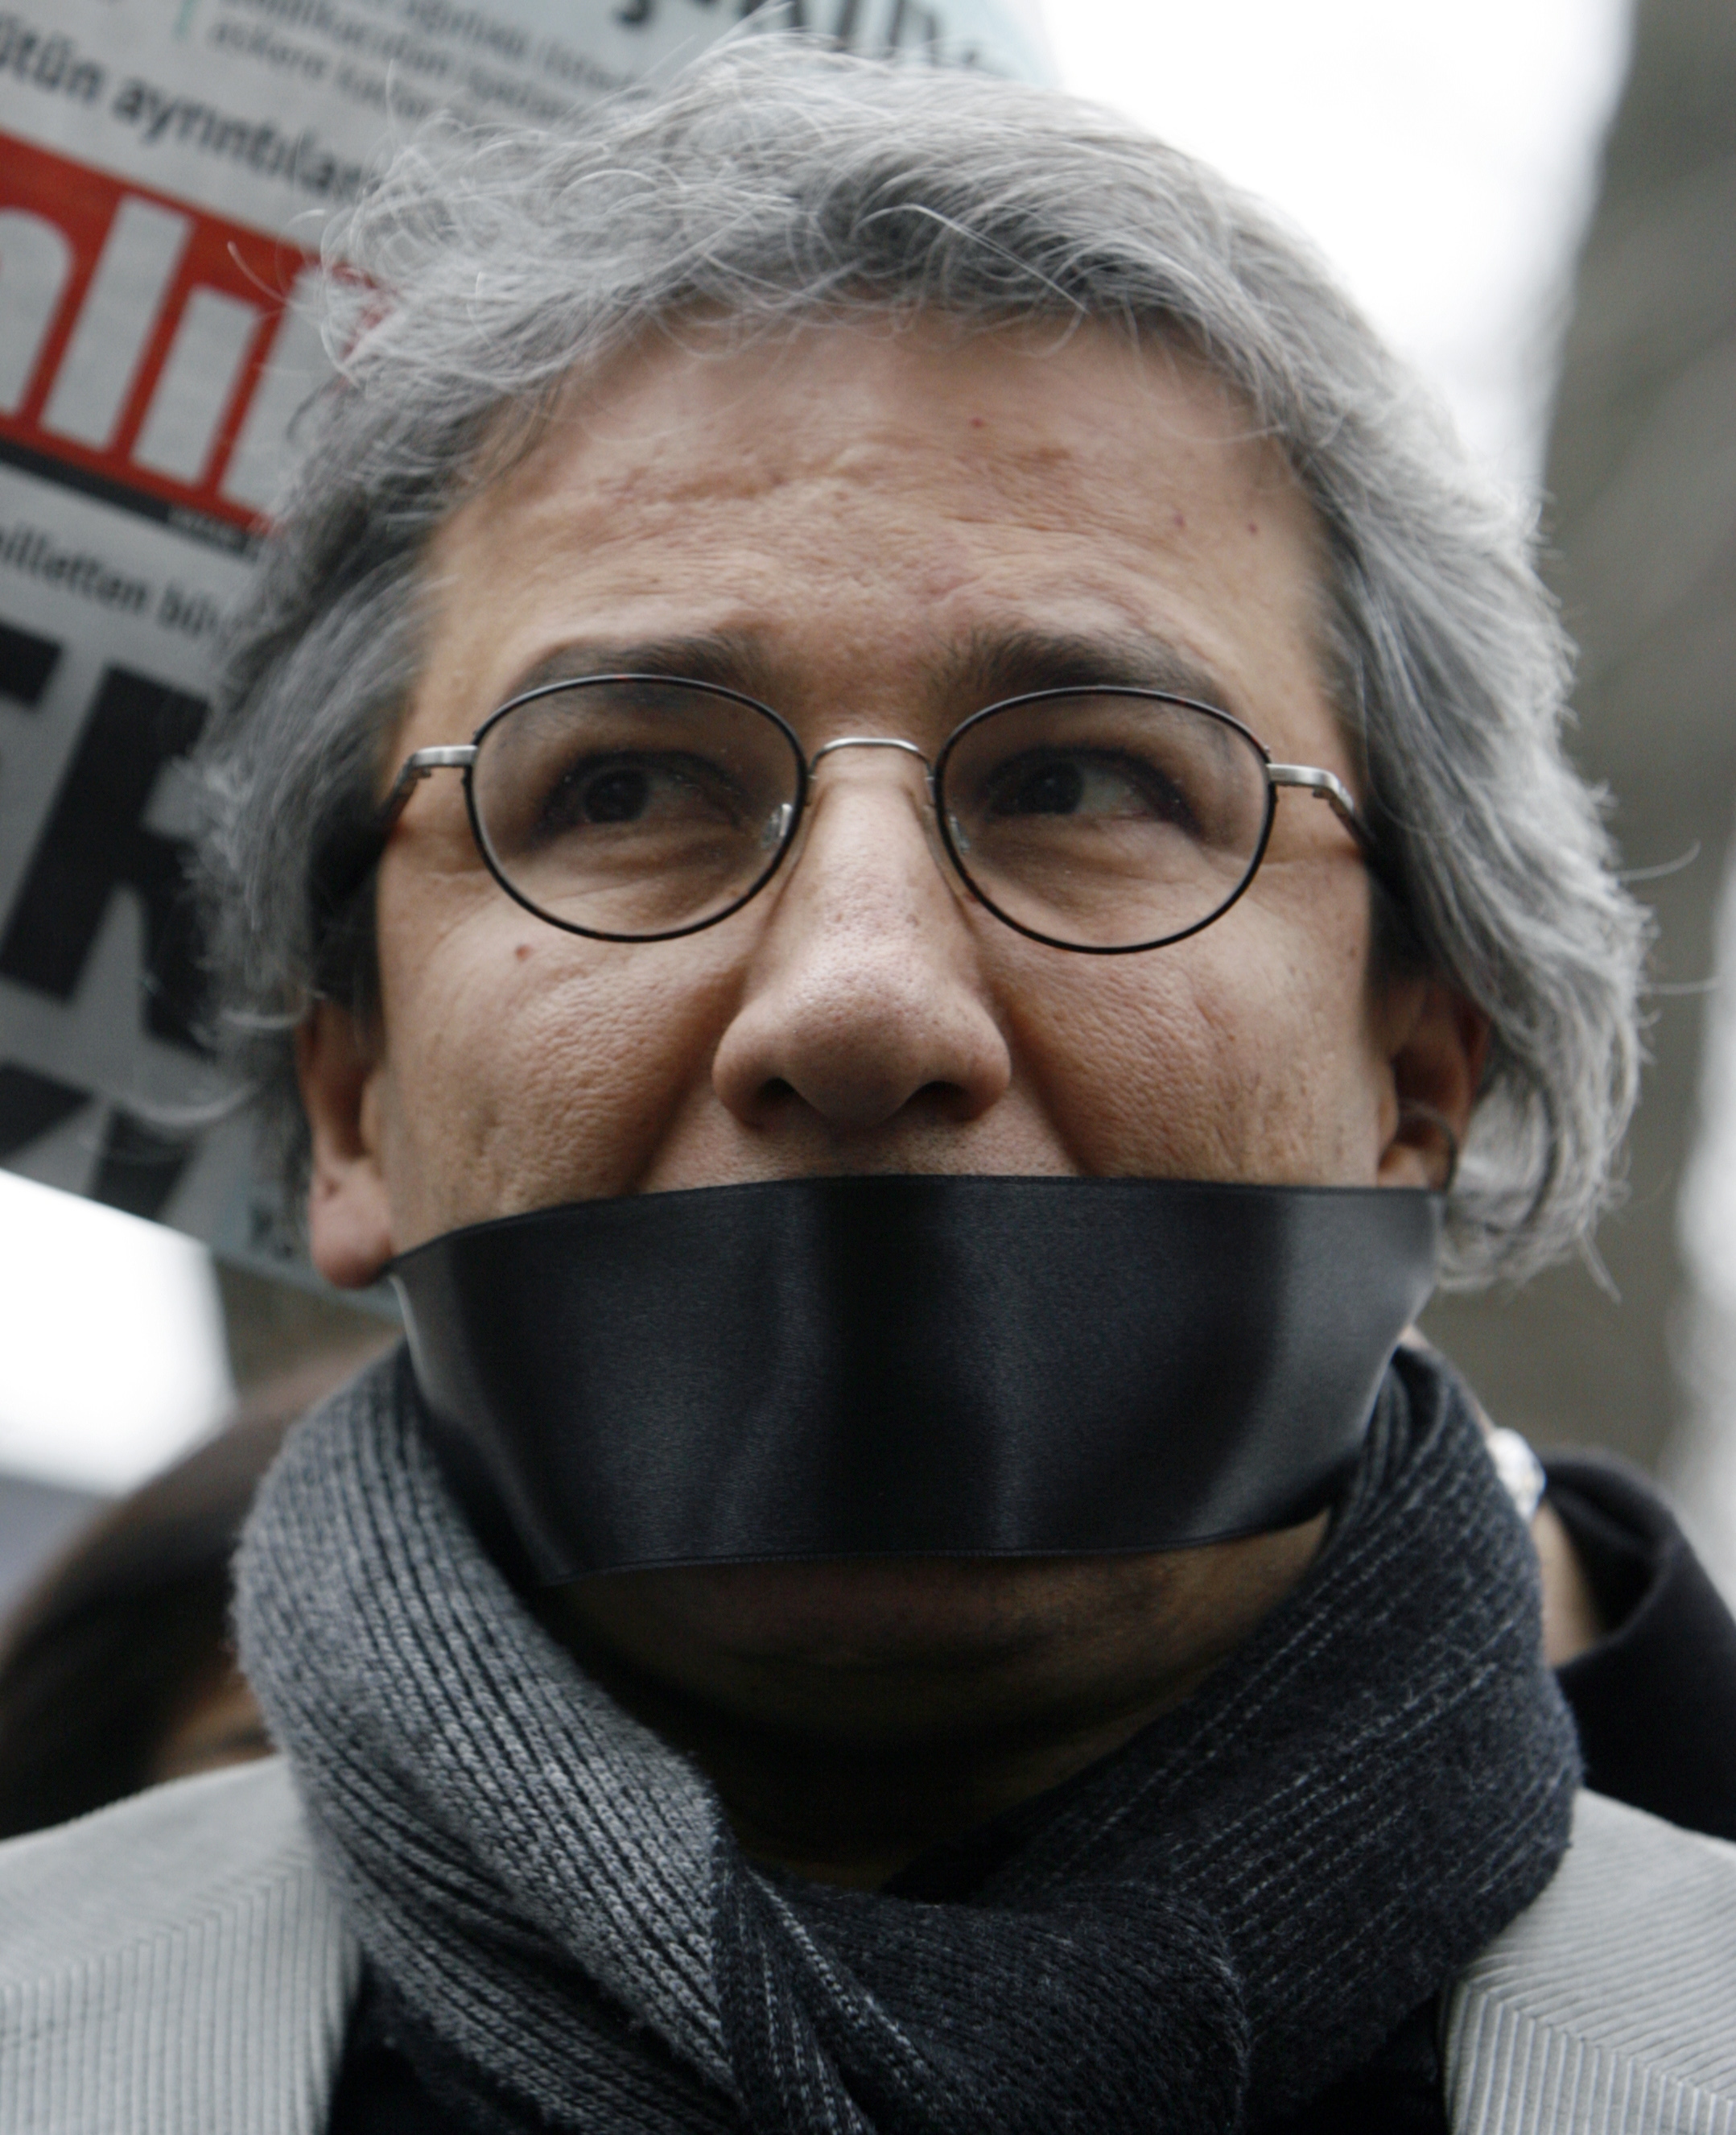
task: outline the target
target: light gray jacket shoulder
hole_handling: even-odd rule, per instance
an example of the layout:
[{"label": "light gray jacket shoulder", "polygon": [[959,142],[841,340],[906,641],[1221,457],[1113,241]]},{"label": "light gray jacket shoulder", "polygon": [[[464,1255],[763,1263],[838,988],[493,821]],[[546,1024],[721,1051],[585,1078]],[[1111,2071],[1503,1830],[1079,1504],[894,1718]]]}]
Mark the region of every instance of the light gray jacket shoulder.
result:
[{"label": "light gray jacket shoulder", "polygon": [[1582,1793],[1576,1801],[1572,1848],[1549,1888],[1469,1967],[1450,1999],[1445,2039],[1448,2119],[1459,2135],[1736,2135],[1736,1845],[1685,1832],[1595,1794]]},{"label": "light gray jacket shoulder", "polygon": [[[285,1767],[277,1760],[160,1789],[61,1828],[0,1846],[0,2135],[322,2135],[360,1967],[358,1952],[316,1866]],[[1444,2037],[1448,2117],[1456,2135],[1736,2135],[1736,1847],[1686,1833],[1593,1794],[1580,1795],[1571,1852],[1548,1891],[1471,1966],[1449,1999]]]},{"label": "light gray jacket shoulder", "polygon": [[160,1787],[71,1823],[0,1845],[0,2135],[322,2135],[360,1957],[315,1861],[285,1765],[277,1758]]}]

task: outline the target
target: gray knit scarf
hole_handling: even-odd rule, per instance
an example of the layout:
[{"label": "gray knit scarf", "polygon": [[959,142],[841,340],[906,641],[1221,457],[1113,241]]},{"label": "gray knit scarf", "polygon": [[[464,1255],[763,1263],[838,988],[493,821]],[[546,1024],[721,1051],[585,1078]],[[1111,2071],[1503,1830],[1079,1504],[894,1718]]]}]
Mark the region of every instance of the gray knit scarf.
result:
[{"label": "gray knit scarf", "polygon": [[425,1445],[413,1381],[400,1358],[375,1366],[300,1426],[264,1486],[239,1561],[242,1658],[291,1763],[318,1845],[373,1968],[404,2008],[525,2122],[581,2131],[759,2130],[762,2135],[1108,2135],[1134,2128],[1225,2135],[1293,2109],[1359,2065],[1546,1884],[1564,1850],[1578,1765],[1571,1725],[1541,1659],[1535,1565],[1456,1381],[1434,1362],[1402,1355],[1389,1375],[1361,1464],[1327,1547],[1299,1588],[1195,1696],[1110,1759],[1008,1821],[958,1897],[845,1892],[757,1870],[741,1855],[705,1779],[587,1680],[480,1549]]}]

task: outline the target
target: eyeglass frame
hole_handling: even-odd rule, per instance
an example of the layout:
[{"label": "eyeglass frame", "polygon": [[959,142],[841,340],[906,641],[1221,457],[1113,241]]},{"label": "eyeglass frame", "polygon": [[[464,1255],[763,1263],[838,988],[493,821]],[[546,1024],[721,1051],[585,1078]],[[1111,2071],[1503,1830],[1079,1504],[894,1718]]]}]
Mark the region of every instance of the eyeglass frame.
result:
[{"label": "eyeglass frame", "polygon": [[[426,746],[406,758],[368,829],[370,855],[355,872],[355,888],[384,855],[386,842],[418,786],[438,769],[460,769],[472,840],[491,875],[509,898],[541,922],[584,938],[626,943],[648,943],[687,937],[723,922],[752,902],[776,875],[797,841],[815,768],[826,756],[850,748],[885,748],[914,756],[923,766],[930,807],[945,856],[963,885],[997,920],[1025,937],[1069,953],[1108,956],[1143,953],[1182,941],[1216,923],[1242,898],[1257,875],[1269,844],[1280,790],[1298,789],[1327,803],[1355,839],[1365,866],[1389,895],[1399,899],[1371,827],[1342,779],[1325,767],[1275,762],[1265,743],[1243,720],[1216,706],[1177,693],[1145,685],[1106,683],[1056,686],[997,700],[968,716],[950,731],[934,759],[902,737],[856,735],[837,737],[808,755],[792,725],[771,706],[727,685],[676,675],[628,671],[577,675],[539,685],[505,701],[480,724],[468,743]],[[974,881],[958,850],[940,801],[946,765],[955,747],[976,726],[1004,711],[1048,700],[1072,700],[1095,693],[1136,698],[1183,708],[1228,727],[1252,747],[1264,773],[1268,796],[1260,837],[1241,879],[1230,897],[1205,917],[1173,934],[1144,942],[1114,945],[1079,944],[1043,934],[1003,912]],[[491,729],[522,706],[543,698],[593,685],[635,683],[698,690],[731,700],[770,719],[789,743],[798,774],[788,817],[766,867],[739,897],[718,912],[684,926],[650,934],[617,934],[556,918],[534,903],[511,883],[494,854],[478,815],[472,771],[482,745]]]}]

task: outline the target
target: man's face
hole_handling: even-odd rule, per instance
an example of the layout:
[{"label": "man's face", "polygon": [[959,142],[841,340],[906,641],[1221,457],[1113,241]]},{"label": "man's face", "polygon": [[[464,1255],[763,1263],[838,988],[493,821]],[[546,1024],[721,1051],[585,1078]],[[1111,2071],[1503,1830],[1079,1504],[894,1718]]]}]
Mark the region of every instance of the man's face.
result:
[{"label": "man's face", "polygon": [[[413,800],[379,874],[384,1042],[366,1092],[370,1155],[360,1225],[313,1224],[340,1280],[460,1223],[575,1199],[820,1172],[1056,1173],[1365,1184],[1378,1177],[1395,1128],[1392,1008],[1366,985],[1370,887],[1353,842],[1327,809],[1299,794],[1280,799],[1270,849],[1251,890],[1215,927],[1168,948],[1112,959],[1071,954],[1018,937],[981,908],[936,864],[918,767],[893,751],[832,755],[818,769],[803,851],[748,908],[704,933],[667,943],[619,946],[559,933],[509,901],[481,865],[455,777],[432,780]],[[437,543],[425,672],[396,751],[460,740],[555,654],[578,671],[661,664],[697,640],[692,664],[776,705],[812,751],[844,733],[905,737],[929,753],[985,696],[1079,679],[1080,648],[1101,645],[1105,672],[1185,676],[1288,759],[1356,776],[1322,685],[1318,532],[1294,481],[1220,390],[1186,364],[1085,329],[1063,343],[878,325],[819,327],[781,348],[691,353],[658,342],[621,364],[523,466],[455,516]]]},{"label": "man's face", "polygon": [[[317,1150],[311,1230],[318,1264],[339,1282],[370,1280],[389,1256],[465,1222],[577,1199],[826,1172],[1124,1174],[1284,1182],[1427,1184],[1427,1160],[1398,1128],[1401,1097],[1417,1096],[1463,1120],[1471,1095],[1475,1035],[1438,988],[1369,984],[1370,884],[1352,840],[1330,811],[1300,793],[1280,798],[1269,854],[1251,888],[1216,925],[1170,947],[1119,957],[1071,954],[1021,937],[981,908],[936,862],[919,768],[896,751],[834,753],[819,766],[800,851],[752,903],[708,932],[663,943],[621,946],[563,934],[511,903],[482,868],[452,774],[418,790],[379,870],[380,1034],[365,1041],[327,1010],[303,1048]],[[426,667],[394,753],[467,740],[486,714],[558,656],[573,671],[694,666],[778,708],[811,752],[846,733],[907,738],[931,758],[951,728],[993,696],[1084,679],[1081,666],[1202,695],[1245,722],[1279,759],[1323,766],[1359,783],[1322,683],[1319,531],[1290,473],[1223,392],[1185,359],[1095,330],[967,335],[944,322],[817,325],[775,348],[654,339],[588,385],[533,454],[453,517],[434,545]]]}]

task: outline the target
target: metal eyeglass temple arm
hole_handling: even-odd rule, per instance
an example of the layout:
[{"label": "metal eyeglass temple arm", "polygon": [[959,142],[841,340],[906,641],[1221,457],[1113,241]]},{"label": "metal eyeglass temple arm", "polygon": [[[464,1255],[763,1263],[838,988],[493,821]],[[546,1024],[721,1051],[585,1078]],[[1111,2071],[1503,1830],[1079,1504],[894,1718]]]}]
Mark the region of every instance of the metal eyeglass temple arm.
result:
[{"label": "metal eyeglass temple arm", "polygon": [[418,785],[434,771],[442,768],[468,768],[476,760],[477,748],[473,744],[428,747],[415,752],[406,759],[377,814],[373,825],[375,834],[383,837],[394,827]]},{"label": "metal eyeglass temple arm", "polygon": [[1322,767],[1269,762],[1265,767],[1269,782],[1274,786],[1300,788],[1327,802],[1355,836],[1366,852],[1372,853],[1376,846],[1373,833],[1361,814],[1350,792],[1336,774]]}]

